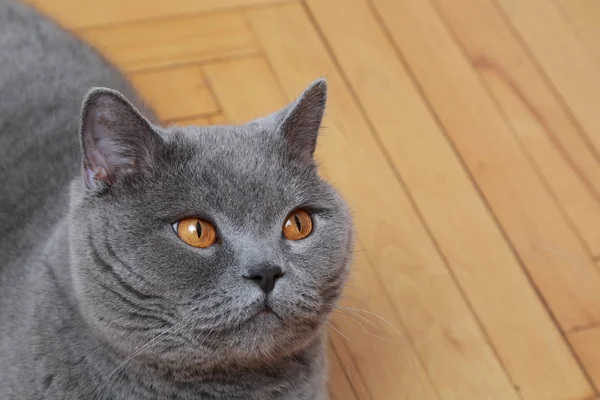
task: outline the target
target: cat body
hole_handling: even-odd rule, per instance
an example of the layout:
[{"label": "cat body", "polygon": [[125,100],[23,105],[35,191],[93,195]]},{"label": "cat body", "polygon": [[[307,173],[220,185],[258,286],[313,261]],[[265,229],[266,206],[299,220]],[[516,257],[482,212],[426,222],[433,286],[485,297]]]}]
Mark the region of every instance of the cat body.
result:
[{"label": "cat body", "polygon": [[[24,400],[53,399],[253,399],[326,400],[326,320],[341,292],[351,262],[352,232],[349,212],[336,191],[318,177],[313,155],[326,97],[325,81],[316,81],[297,100],[283,110],[241,126],[193,127],[159,127],[124,78],[93,50],[30,9],[10,0],[0,0],[0,398]],[[215,230],[214,241],[204,249],[184,241],[178,226],[192,217]],[[281,232],[286,222],[300,226],[295,209],[310,215],[310,233],[292,240]]]}]

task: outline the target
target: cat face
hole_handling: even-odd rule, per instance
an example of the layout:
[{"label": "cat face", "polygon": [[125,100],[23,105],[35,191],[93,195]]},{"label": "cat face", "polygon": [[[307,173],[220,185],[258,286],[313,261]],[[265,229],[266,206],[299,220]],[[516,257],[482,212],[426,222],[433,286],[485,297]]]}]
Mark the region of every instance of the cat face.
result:
[{"label": "cat face", "polygon": [[100,89],[91,92],[84,104],[82,128],[83,179],[74,183],[71,212],[70,236],[73,281],[82,313],[95,334],[121,354],[158,363],[185,365],[255,361],[285,355],[306,343],[322,329],[347,277],[352,244],[350,213],[336,191],[319,177],[312,157],[325,102],[326,88],[324,81],[317,81],[294,103],[280,112],[242,126],[162,129],[151,125],[118,93]]}]

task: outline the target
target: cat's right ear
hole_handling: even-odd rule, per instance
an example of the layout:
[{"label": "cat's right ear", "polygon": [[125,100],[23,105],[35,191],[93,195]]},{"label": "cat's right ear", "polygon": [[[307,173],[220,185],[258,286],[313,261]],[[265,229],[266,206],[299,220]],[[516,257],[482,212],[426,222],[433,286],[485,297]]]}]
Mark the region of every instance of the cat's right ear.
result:
[{"label": "cat's right ear", "polygon": [[83,178],[88,189],[97,190],[109,187],[115,183],[121,176],[133,170],[147,168],[151,166],[154,155],[161,144],[162,140],[149,123],[122,94],[111,89],[101,88],[94,88],[87,94],[82,107],[81,130],[81,138],[83,165]]}]

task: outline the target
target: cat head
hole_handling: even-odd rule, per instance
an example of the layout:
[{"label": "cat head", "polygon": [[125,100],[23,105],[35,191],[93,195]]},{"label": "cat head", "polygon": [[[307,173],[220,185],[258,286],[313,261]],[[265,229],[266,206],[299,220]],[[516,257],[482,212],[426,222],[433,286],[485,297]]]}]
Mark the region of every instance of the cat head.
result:
[{"label": "cat head", "polygon": [[83,161],[81,178],[73,183],[69,234],[74,288],[83,315],[95,334],[119,352],[160,363],[184,365],[257,361],[289,354],[315,337],[323,328],[348,276],[352,244],[352,225],[347,207],[336,191],[319,177],[313,156],[326,101],[326,81],[316,80],[297,100],[279,112],[240,126],[184,127],[161,128],[149,122],[119,93],[106,89],[93,89],[83,103],[81,130]]}]

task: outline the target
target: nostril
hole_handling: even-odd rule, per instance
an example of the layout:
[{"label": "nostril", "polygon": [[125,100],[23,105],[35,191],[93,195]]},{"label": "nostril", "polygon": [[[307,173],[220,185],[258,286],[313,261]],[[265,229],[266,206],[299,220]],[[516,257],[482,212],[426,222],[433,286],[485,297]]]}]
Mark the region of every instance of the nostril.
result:
[{"label": "nostril", "polygon": [[246,275],[243,275],[244,278],[252,281],[256,284],[266,293],[271,292],[274,288],[276,280],[280,278],[284,273],[281,267],[272,265],[263,265],[256,268],[251,269]]},{"label": "nostril", "polygon": [[275,279],[281,278],[280,277],[284,274],[282,269],[280,267],[276,267],[274,274]]},{"label": "nostril", "polygon": [[247,279],[255,281],[259,281],[263,279],[264,278],[260,275],[251,275],[247,276],[243,276]]}]

